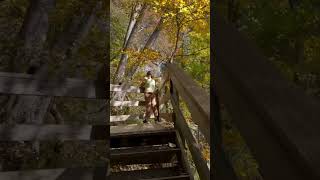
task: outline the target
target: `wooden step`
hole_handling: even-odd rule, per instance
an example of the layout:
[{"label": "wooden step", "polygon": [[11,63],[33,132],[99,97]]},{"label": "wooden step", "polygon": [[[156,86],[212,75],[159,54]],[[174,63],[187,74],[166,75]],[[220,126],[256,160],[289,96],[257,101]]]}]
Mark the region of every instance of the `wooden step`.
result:
[{"label": "wooden step", "polygon": [[166,144],[171,143],[176,144],[175,133],[174,131],[170,130],[166,130],[164,131],[158,131],[158,132],[142,134],[129,136],[114,136],[110,138],[110,147],[113,148],[126,147],[130,147],[148,145],[153,145]]},{"label": "wooden step", "polygon": [[123,148],[117,149],[111,149],[110,155],[111,163],[112,164],[120,164],[124,165],[135,164],[143,164],[162,163],[167,163],[174,162],[175,159],[177,159],[177,155],[180,155],[180,149],[176,147],[163,146],[157,147],[159,146],[143,146],[141,147],[134,147],[122,149]]},{"label": "wooden step", "polygon": [[134,86],[130,86],[120,85],[110,84],[110,91],[113,92],[123,92],[138,93],[143,93],[143,90],[142,92],[141,88]]},{"label": "wooden step", "polygon": [[150,123],[148,124],[134,124],[126,125],[112,126],[110,127],[110,131],[111,137],[128,136],[137,136],[149,133],[151,133],[163,131],[169,131],[173,129],[173,127],[168,125],[164,123]]},{"label": "wooden step", "polygon": [[164,179],[185,180],[189,180],[190,178],[188,174],[181,172],[179,172],[179,169],[175,167],[171,167],[173,168],[164,168],[150,169],[142,170],[128,171],[124,171],[111,173],[110,178],[112,180],[130,180],[153,179]]},{"label": "wooden step", "polygon": [[125,147],[129,147],[147,145],[152,145],[165,144],[172,143],[176,144],[175,134],[175,130],[171,128],[166,128],[155,124],[155,125],[149,124],[151,125],[131,125],[121,126],[111,127],[111,131],[110,146],[112,148]]},{"label": "wooden step", "polygon": [[114,107],[123,106],[133,107],[140,106],[145,106],[145,101],[110,101],[110,106]]},{"label": "wooden step", "polygon": [[[133,114],[131,115],[118,115],[110,116],[110,123],[124,122],[128,121],[137,120],[141,120],[141,123],[144,116],[144,114]],[[160,116],[162,120],[167,120],[165,121],[171,122],[172,120],[172,113],[160,113]],[[150,118],[154,119],[154,115],[153,117]]]}]

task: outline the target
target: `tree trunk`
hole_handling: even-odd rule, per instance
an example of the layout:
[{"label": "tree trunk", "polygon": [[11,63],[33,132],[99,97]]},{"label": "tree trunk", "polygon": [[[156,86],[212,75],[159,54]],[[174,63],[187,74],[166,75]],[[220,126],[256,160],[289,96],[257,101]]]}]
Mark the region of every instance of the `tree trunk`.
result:
[{"label": "tree trunk", "polygon": [[[49,105],[51,101],[50,97],[21,96],[11,96],[11,99],[7,105],[7,114],[6,118],[9,123],[32,123],[41,124],[48,110]],[[23,41],[30,41],[24,43],[27,47],[31,44],[44,44],[44,42],[37,42],[33,40],[36,39],[43,41],[45,40],[49,25],[48,23],[48,19],[42,19],[44,17],[48,17],[48,12],[44,13],[43,8],[38,6],[44,5],[48,5],[44,2],[51,2],[54,0],[34,0],[30,2],[32,3],[36,2],[40,4],[31,4],[28,10],[28,14],[21,31],[21,37],[27,36],[30,34],[35,37],[37,35],[42,37],[32,38],[26,37]],[[75,53],[80,45],[81,40],[83,40],[87,35],[94,22],[95,16],[95,10],[101,6],[100,1],[94,10],[92,10],[92,14],[89,15],[84,18],[84,21],[79,21],[82,19],[75,18],[72,24],[66,32],[73,33],[72,39],[68,38],[65,40],[66,34],[63,35],[58,43],[64,50],[61,55],[64,57],[68,57],[68,60]],[[41,77],[46,75],[46,70],[48,65],[47,63],[36,69],[35,74]],[[67,72],[66,70],[70,62],[63,61],[62,69],[58,72],[59,78],[65,77]],[[41,25],[37,26],[33,26],[37,21],[29,18],[34,18],[39,19],[38,14],[42,14],[44,16],[40,18],[41,20]],[[33,31],[28,29],[34,29],[35,32],[42,32],[42,34],[32,34]],[[29,12],[36,9],[37,9],[41,12]],[[36,30],[36,27],[38,27],[42,30]],[[42,28],[44,27],[48,28],[45,30]],[[77,24],[77,26],[73,25]]]},{"label": "tree trunk", "polygon": [[23,24],[20,32],[20,36],[24,43],[25,48],[29,48],[27,49],[38,47],[42,49],[44,43],[46,42],[48,29],[49,28],[48,15],[49,11],[54,7],[55,0],[31,0],[30,5],[27,11],[26,18]]},{"label": "tree trunk", "polygon": [[[150,48],[153,43],[158,37],[162,28],[162,24],[163,22],[161,17],[155,29],[151,35],[148,38],[146,43],[142,49],[142,51],[148,48]],[[128,81],[130,79],[131,81],[134,74],[135,74],[138,69],[140,64],[138,64],[132,68],[131,71],[128,72],[127,76],[127,80],[126,80],[122,82],[121,83],[123,87],[127,87],[131,85]],[[118,93],[114,93],[112,99],[112,100],[116,100],[117,99],[121,101],[122,100],[123,100],[126,95],[126,92],[120,92]]]},{"label": "tree trunk", "polygon": [[[11,65],[11,70],[15,72],[26,72],[32,74],[36,73],[39,69],[42,59],[46,59],[40,56],[42,56],[44,44],[46,43],[49,26],[48,13],[54,8],[55,0],[30,0],[30,4],[27,10],[27,13],[19,34],[18,40],[22,41],[22,46],[16,50],[16,57],[12,61]],[[7,105],[3,106],[2,112],[4,113],[3,120],[6,123],[14,124],[17,123],[31,123],[40,124],[45,116],[48,107],[50,103],[51,99],[46,97],[22,96],[10,95]],[[36,151],[39,151],[39,142],[34,142],[33,146]],[[22,69],[23,65],[28,65],[27,69]]]},{"label": "tree trunk", "polygon": [[52,47],[51,51],[55,58],[59,58],[63,61],[65,60],[69,60],[72,56],[78,49],[80,45],[80,42],[88,35],[89,31],[92,27],[96,21],[97,18],[95,13],[102,8],[102,6],[101,1],[98,1],[95,7],[90,7],[88,8],[92,8],[90,14],[85,14],[84,12],[87,7],[83,7],[82,11],[79,15],[75,15],[70,22],[67,27],[57,40],[52,46]]},{"label": "tree trunk", "polygon": [[[48,15],[50,11],[54,6],[55,0],[31,0],[27,12],[26,17],[24,21],[19,35],[23,43],[23,46],[17,56],[15,64],[21,64],[18,61],[21,54],[27,59],[26,63],[30,65],[27,71],[28,72],[33,74],[37,71],[41,60],[40,55],[47,38],[47,34],[49,26]],[[32,122],[37,123],[41,123],[43,118],[46,113],[46,109],[49,105],[50,101],[50,98],[44,97],[20,96],[11,96],[6,108],[6,121],[9,123],[28,123]],[[14,66],[14,71],[26,71],[20,68],[20,66]]]},{"label": "tree trunk", "polygon": [[178,45],[180,37],[181,29],[182,28],[179,23],[178,18],[176,21],[177,28],[176,39],[174,48],[171,54],[171,56],[169,60],[170,63],[172,63],[175,56],[178,50]]},{"label": "tree trunk", "polygon": [[[127,30],[126,35],[123,46],[123,51],[126,51],[131,43],[132,37],[135,31],[136,31],[137,25],[141,20],[144,13],[146,9],[146,5],[144,4],[137,4],[132,10],[129,23]],[[113,81],[113,83],[117,83],[121,82],[125,74],[125,71],[127,63],[128,56],[126,54],[122,53],[121,54],[120,61],[116,72]]]},{"label": "tree trunk", "polygon": [[[162,29],[163,21],[162,17],[161,17],[156,27],[153,32],[148,38],[145,45],[143,47],[141,51],[144,51],[146,49],[151,48],[151,47],[158,37]],[[127,77],[129,78],[127,79],[132,79],[134,75],[138,69],[140,64],[137,64],[137,65],[133,67],[131,71],[129,71]]]}]

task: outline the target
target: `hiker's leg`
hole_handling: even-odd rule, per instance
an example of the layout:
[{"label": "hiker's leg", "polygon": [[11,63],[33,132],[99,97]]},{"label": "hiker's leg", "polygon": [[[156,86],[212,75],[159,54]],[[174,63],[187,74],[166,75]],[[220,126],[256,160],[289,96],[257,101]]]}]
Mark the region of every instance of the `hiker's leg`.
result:
[{"label": "hiker's leg", "polygon": [[149,119],[152,111],[151,98],[150,94],[149,93],[145,93],[145,101],[146,105],[145,103],[146,109],[146,113],[145,120]]},{"label": "hiker's leg", "polygon": [[157,107],[156,95],[154,94],[152,94],[152,101],[151,99],[152,109],[155,117],[158,117],[159,115],[159,113]]}]

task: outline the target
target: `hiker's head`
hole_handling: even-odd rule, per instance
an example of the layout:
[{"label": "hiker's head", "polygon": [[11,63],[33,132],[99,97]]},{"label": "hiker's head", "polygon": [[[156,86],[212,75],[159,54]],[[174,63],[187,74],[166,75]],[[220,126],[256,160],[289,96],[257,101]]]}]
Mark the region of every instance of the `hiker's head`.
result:
[{"label": "hiker's head", "polygon": [[147,73],[147,77],[148,77],[152,78],[152,74],[151,71],[148,71]]}]

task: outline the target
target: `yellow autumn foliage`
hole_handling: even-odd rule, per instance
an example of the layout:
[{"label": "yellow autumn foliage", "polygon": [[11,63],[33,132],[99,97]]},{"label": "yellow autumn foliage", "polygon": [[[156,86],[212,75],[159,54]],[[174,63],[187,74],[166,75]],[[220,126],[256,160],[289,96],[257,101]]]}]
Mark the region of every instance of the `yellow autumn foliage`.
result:
[{"label": "yellow autumn foliage", "polygon": [[138,51],[133,49],[128,49],[125,51],[122,52],[128,55],[128,62],[127,66],[129,69],[135,66],[139,65],[139,66],[147,64],[151,62],[159,60],[160,56],[161,57],[160,53],[154,50],[150,49],[146,49],[142,51]]}]

